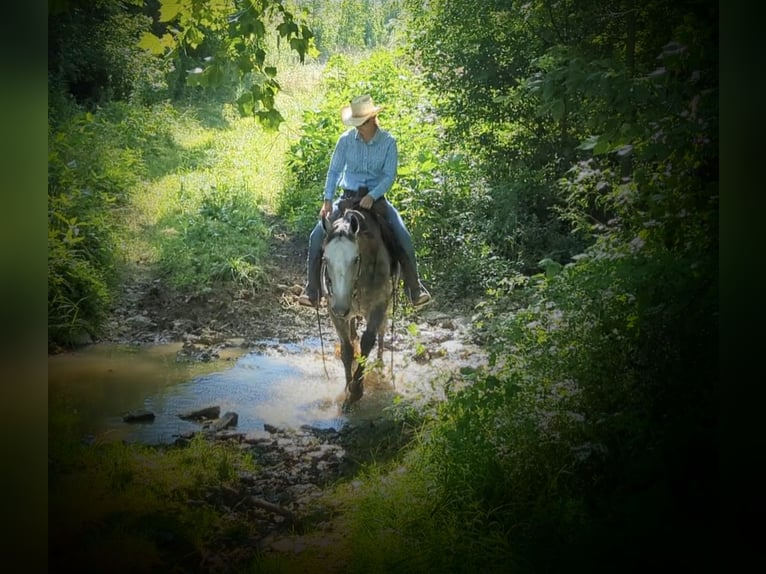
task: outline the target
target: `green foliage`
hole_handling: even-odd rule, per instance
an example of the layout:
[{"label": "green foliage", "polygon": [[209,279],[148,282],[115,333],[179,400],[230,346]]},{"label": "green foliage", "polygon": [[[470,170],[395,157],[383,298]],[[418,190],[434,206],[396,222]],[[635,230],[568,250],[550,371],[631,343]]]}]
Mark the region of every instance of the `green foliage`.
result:
[{"label": "green foliage", "polygon": [[137,8],[115,0],[100,0],[96,2],[67,2],[49,3],[48,32],[48,67],[49,83],[54,83],[62,90],[75,96],[79,102],[90,106],[116,99],[138,103],[154,103],[167,96],[166,76],[170,71],[170,61],[156,59],[137,46],[139,38],[151,26],[151,18],[138,12]]},{"label": "green foliage", "polygon": [[82,340],[83,335],[96,336],[111,301],[111,289],[116,285],[118,256],[117,237],[121,230],[121,217],[145,169],[144,156],[167,144],[168,133],[164,123],[170,112],[162,105],[151,113],[120,103],[110,104],[96,114],[80,111],[78,107],[53,99],[59,105],[51,109],[49,118],[48,151],[48,330],[50,343],[66,345]]},{"label": "green foliage", "polygon": [[97,571],[117,561],[139,571],[179,567],[179,556],[187,556],[190,569],[199,562],[199,557],[220,549],[221,544],[258,534],[254,524],[234,523],[212,505],[192,504],[237,483],[240,473],[256,471],[251,457],[231,445],[211,442],[198,435],[185,448],[157,448],[119,443],[82,444],[72,432],[72,421],[60,416],[68,411],[65,403],[56,403],[53,408],[49,448],[49,507],[52,519],[50,525],[50,554],[58,566],[68,570]]},{"label": "green foliage", "polygon": [[[375,515],[359,504],[364,553],[357,554],[358,570],[387,569],[419,551],[414,571],[506,571],[508,563],[521,572],[612,571],[617,563],[623,570],[704,569],[713,561],[716,479],[716,410],[718,322],[717,60],[715,30],[705,27],[716,8],[709,2],[694,3],[684,15],[672,6],[661,20],[658,1],[607,19],[613,4],[589,2],[579,17],[565,5],[527,4],[517,13],[491,2],[479,16],[477,2],[430,2],[427,10],[414,10],[418,26],[411,30],[429,77],[451,85],[437,109],[454,117],[444,124],[462,138],[498,206],[490,225],[515,243],[503,255],[543,271],[527,277],[509,273],[488,292],[494,299],[481,306],[476,319],[492,358],[486,370],[465,373],[436,419],[425,426],[420,445],[406,458],[408,477],[386,474],[385,494],[367,493]],[[558,218],[589,243],[582,249],[573,241],[562,254],[552,250],[563,239],[561,231],[522,243],[532,224],[541,228]],[[413,513],[400,517],[398,507],[408,492],[430,504],[413,504]],[[637,18],[621,46],[612,42],[630,15]],[[398,550],[383,557],[372,548],[383,543]],[[503,20],[504,30],[485,23]],[[529,191],[542,198],[536,206]],[[509,41],[490,44],[489,37]],[[517,74],[515,82],[501,72]]]},{"label": "green foliage", "polygon": [[[407,2],[409,51],[423,69],[427,85],[441,95],[435,102],[438,113],[445,118],[446,137],[475,158],[493,205],[487,241],[494,252],[514,262],[525,273],[533,272],[536,262],[547,257],[565,263],[585,248],[589,239],[568,219],[557,216],[567,201],[559,193],[558,182],[578,159],[590,156],[589,149],[609,157],[611,163],[630,171],[629,149],[646,125],[646,111],[656,110],[662,97],[675,98],[684,93],[660,87],[674,73],[674,63],[685,57],[697,63],[715,58],[715,28],[707,25],[715,20],[715,8],[710,1],[678,5],[660,1],[641,4],[589,2],[575,9],[573,4],[528,3],[516,8],[505,2],[465,2]],[[592,208],[588,217],[601,219],[604,213]],[[718,74],[716,63],[705,74]],[[669,31],[675,29],[675,42],[670,42]]]},{"label": "green foliage", "polygon": [[235,0],[220,2],[204,2],[160,0],[158,19],[161,33],[145,32],[139,46],[157,55],[174,56],[187,72],[186,82],[190,87],[213,88],[237,83],[241,89],[236,103],[241,114],[256,117],[265,128],[276,129],[284,119],[275,108],[275,97],[280,88],[276,78],[276,68],[267,61],[267,30],[277,35],[277,43],[283,41],[298,54],[301,64],[309,52],[313,34],[306,24],[289,11],[281,1],[269,0],[258,2]]},{"label": "green foliage", "polygon": [[[264,211],[270,211],[282,180],[282,155],[290,140],[284,133],[264,131],[252,118],[244,118],[219,99],[190,107],[174,106],[167,102],[146,107],[115,101],[88,112],[54,85],[49,100],[49,331],[51,347],[97,339],[122,275],[138,263],[168,279],[181,296],[193,296],[220,284],[257,291],[263,283],[266,239],[270,232],[264,222]],[[291,94],[289,122],[293,122],[305,96],[311,95],[312,83],[303,82]]]},{"label": "green foliage", "polygon": [[158,222],[166,237],[160,246],[159,267],[170,286],[191,295],[202,294],[212,289],[216,282],[229,282],[254,291],[260,288],[264,281],[264,270],[261,265],[270,231],[265,225],[260,207],[256,198],[245,189],[233,189],[223,185],[216,185],[204,190],[187,192],[183,187],[178,191],[177,202],[178,208]]},{"label": "green foliage", "polygon": [[381,0],[341,0],[337,2],[328,2],[320,0],[310,0],[299,2],[308,12],[309,25],[315,35],[316,45],[321,57],[326,60],[339,53],[353,53],[379,49],[390,45],[394,38],[401,8],[399,1]]}]

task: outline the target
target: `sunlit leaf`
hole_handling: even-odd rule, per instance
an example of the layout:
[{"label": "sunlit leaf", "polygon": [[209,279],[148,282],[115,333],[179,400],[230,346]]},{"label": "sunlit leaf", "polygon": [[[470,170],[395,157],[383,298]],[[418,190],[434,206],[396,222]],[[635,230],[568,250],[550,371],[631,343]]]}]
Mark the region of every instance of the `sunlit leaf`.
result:
[{"label": "sunlit leaf", "polygon": [[156,55],[162,54],[164,50],[162,42],[160,38],[150,32],[145,32],[142,36],[138,44],[138,47],[149,51]]},{"label": "sunlit leaf", "polygon": [[183,8],[181,4],[178,0],[165,0],[161,2],[159,21],[162,22],[168,22],[173,20],[180,13]]}]

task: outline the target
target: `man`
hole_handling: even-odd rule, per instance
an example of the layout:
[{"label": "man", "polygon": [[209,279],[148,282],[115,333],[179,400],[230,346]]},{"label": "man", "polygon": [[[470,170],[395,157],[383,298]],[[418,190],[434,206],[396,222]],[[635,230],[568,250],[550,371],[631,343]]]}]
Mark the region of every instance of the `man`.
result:
[{"label": "man", "polygon": [[[307,284],[298,304],[317,308],[321,296],[320,289],[321,255],[324,232],[321,221],[324,216],[331,214],[331,219],[338,215],[338,203],[344,198],[366,194],[361,200],[360,208],[371,209],[374,202],[383,202],[386,209],[386,219],[392,230],[397,244],[398,257],[405,283],[405,291],[413,307],[417,309],[430,302],[431,296],[419,279],[415,252],[411,237],[398,212],[385,197],[396,177],[398,162],[398,153],[396,141],[392,134],[379,126],[377,115],[383,108],[376,105],[368,94],[353,98],[341,111],[341,118],[344,124],[351,128],[341,135],[336,144],[327,173],[324,192],[324,201],[319,213],[319,221],[310,235],[307,268]],[[338,188],[343,190],[343,196],[333,204],[333,199]]]}]

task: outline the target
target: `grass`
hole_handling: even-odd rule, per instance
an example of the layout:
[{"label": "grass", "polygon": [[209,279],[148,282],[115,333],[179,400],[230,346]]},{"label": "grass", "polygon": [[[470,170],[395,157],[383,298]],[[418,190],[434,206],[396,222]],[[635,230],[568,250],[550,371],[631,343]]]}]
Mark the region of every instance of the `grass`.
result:
[{"label": "grass", "polygon": [[127,232],[121,247],[121,260],[127,263],[155,266],[173,287],[193,293],[203,292],[218,280],[230,280],[253,288],[263,277],[262,263],[270,233],[265,220],[275,212],[275,206],[284,184],[284,158],[292,142],[298,138],[303,111],[316,104],[322,96],[320,85],[322,68],[318,64],[284,68],[278,78],[283,88],[277,99],[277,105],[286,120],[278,131],[266,131],[253,118],[241,117],[231,104],[219,102],[176,110],[170,115],[165,107],[158,111],[170,122],[171,144],[144,158],[149,177],[140,184],[132,195],[130,204],[123,210]]},{"label": "grass", "polygon": [[[256,470],[251,458],[230,446],[212,443],[198,436],[185,449],[157,448],[117,443],[105,443],[88,446],[79,443],[72,434],[57,426],[57,432],[52,434],[49,455],[49,532],[50,558],[61,571],[98,571],[109,563],[115,571],[146,572],[175,565],[182,556],[197,557],[215,551],[217,545],[233,536],[232,525],[225,514],[208,505],[194,505],[189,502],[200,499],[236,480],[239,472]],[[243,521],[235,525],[239,536],[256,536],[256,527]]]}]

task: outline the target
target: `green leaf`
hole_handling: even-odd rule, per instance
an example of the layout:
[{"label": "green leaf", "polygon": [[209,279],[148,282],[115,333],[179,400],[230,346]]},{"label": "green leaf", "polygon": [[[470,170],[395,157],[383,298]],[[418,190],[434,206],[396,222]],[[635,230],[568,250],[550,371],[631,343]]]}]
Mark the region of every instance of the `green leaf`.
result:
[{"label": "green leaf", "polygon": [[161,54],[160,39],[155,35],[149,32],[144,32],[138,44],[138,47],[149,51],[155,54]]},{"label": "green leaf", "polygon": [[583,150],[591,150],[599,143],[600,135],[595,135],[589,137],[579,145],[578,145],[576,149]]},{"label": "green leaf", "polygon": [[180,13],[183,8],[181,4],[176,0],[162,0],[161,3],[159,21],[162,22],[167,22],[171,21]]},{"label": "green leaf", "polygon": [[264,111],[260,111],[256,113],[256,118],[261,125],[268,131],[277,130],[284,119],[280,112],[274,109]]},{"label": "green leaf", "polygon": [[250,92],[245,92],[237,99],[237,103],[240,114],[244,116],[252,116],[254,113],[254,103],[253,94]]},{"label": "green leaf", "polygon": [[563,267],[561,264],[550,258],[544,258],[537,264],[545,270],[545,274],[548,279],[554,277],[560,273]]},{"label": "green leaf", "polygon": [[172,49],[174,46],[174,42],[173,38],[170,34],[166,34],[161,38],[158,37],[150,32],[145,32],[138,43],[138,47],[147,50],[156,55],[161,55],[168,49]]},{"label": "green leaf", "polygon": [[299,58],[302,64],[304,60],[305,55],[308,49],[308,40],[300,38],[291,38],[290,43],[290,47],[294,50],[299,54]]},{"label": "green leaf", "polygon": [[596,155],[604,154],[610,151],[612,147],[610,139],[605,138],[601,138],[593,149],[593,153]]},{"label": "green leaf", "polygon": [[280,24],[277,28],[278,31],[282,37],[286,37],[297,34],[299,30],[299,28],[295,23],[291,21],[287,21]]}]

